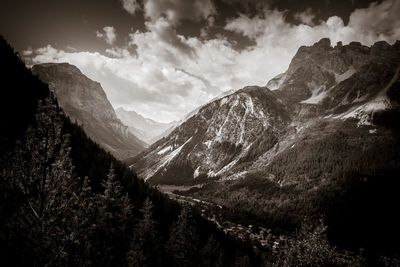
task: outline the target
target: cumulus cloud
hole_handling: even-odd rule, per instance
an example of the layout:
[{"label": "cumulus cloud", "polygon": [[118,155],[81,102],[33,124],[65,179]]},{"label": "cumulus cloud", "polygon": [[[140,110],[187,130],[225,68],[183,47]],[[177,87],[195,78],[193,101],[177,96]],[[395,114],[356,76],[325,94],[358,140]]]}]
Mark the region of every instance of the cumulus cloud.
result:
[{"label": "cumulus cloud", "polygon": [[400,39],[400,1],[394,0],[386,0],[379,4],[375,3],[370,4],[369,8],[357,10],[351,14],[348,26],[356,32],[361,41],[370,43],[377,39],[380,39],[388,41],[395,39]]},{"label": "cumulus cloud", "polygon": [[191,46],[187,44],[184,37],[177,34],[175,29],[166,19],[161,17],[155,21],[147,22],[145,23],[146,27],[150,33],[154,34],[157,41],[161,41],[163,44],[172,46],[181,52],[186,53],[184,54],[190,55],[195,52]]},{"label": "cumulus cloud", "polygon": [[[149,18],[146,24],[146,32],[135,31],[130,34],[128,47],[113,47],[107,50],[105,55],[97,53],[59,50],[49,46],[34,51],[33,62],[68,62],[77,66],[89,77],[100,82],[105,90],[111,102],[115,107],[122,106],[136,111],[151,118],[165,122],[182,118],[188,112],[227,90],[241,88],[247,85],[265,85],[270,78],[286,70],[293,56],[301,45],[311,45],[324,37],[329,37],[332,42],[343,41],[344,45],[352,41],[358,41],[369,46],[379,40],[385,40],[391,43],[400,38],[399,18],[395,15],[400,13],[398,1],[387,0],[353,12],[346,26],[340,17],[333,16],[314,25],[310,25],[307,20],[295,26],[285,20],[285,12],[265,8],[262,13],[252,17],[243,14],[232,20],[228,21],[225,27],[226,31],[233,31],[253,40],[254,44],[240,51],[234,49],[232,44],[224,37],[209,39],[182,36],[175,31],[175,24],[186,17],[177,9],[168,15],[168,8],[173,9],[178,1],[162,1],[169,4],[163,12],[167,13]],[[208,11],[199,14],[197,20],[213,14]],[[129,46],[135,47],[136,51],[134,55],[129,52]]]},{"label": "cumulus cloud", "polygon": [[96,36],[105,40],[107,44],[113,45],[112,44],[115,42],[117,35],[114,27],[110,26],[105,26],[102,32],[96,31]]},{"label": "cumulus cloud", "polygon": [[305,11],[297,13],[294,16],[295,19],[304,24],[312,26],[313,25],[314,25],[313,21],[315,17],[315,13],[314,15],[311,8],[309,8],[305,10]]},{"label": "cumulus cloud", "polygon": [[31,47],[28,47],[28,48],[22,51],[22,55],[25,56],[31,56],[33,53],[33,51]]},{"label": "cumulus cloud", "polygon": [[343,20],[339,17],[333,16],[324,21],[316,25],[311,25],[313,15],[310,9],[296,15],[303,22],[299,25],[293,25],[285,21],[283,12],[265,9],[262,15],[250,18],[245,15],[230,21],[225,28],[229,30],[237,32],[256,40],[259,46],[270,42],[266,39],[272,39],[276,43],[282,43],[286,39],[296,42],[297,46],[303,44],[298,42],[300,41],[306,44],[316,41],[316,38],[325,37],[329,37],[333,42],[340,41],[347,43],[351,41],[359,41],[367,45],[371,45],[378,40],[384,40],[389,42],[393,42],[400,37],[399,32],[400,24],[400,20],[398,15],[400,11],[400,2],[395,0],[385,0],[379,4],[374,2],[367,8],[355,10],[350,16],[348,25],[344,25]]},{"label": "cumulus cloud", "polygon": [[141,10],[141,7],[138,1],[136,0],[121,0],[123,9],[127,11],[129,13],[133,15],[134,14],[138,11]]},{"label": "cumulus cloud", "polygon": [[153,21],[158,20],[161,16],[167,21],[173,25],[178,25],[182,20],[187,19],[185,20],[200,21],[206,19],[210,16],[215,15],[216,10],[212,1],[210,0],[146,0],[144,2],[144,8],[145,16],[149,19]]}]

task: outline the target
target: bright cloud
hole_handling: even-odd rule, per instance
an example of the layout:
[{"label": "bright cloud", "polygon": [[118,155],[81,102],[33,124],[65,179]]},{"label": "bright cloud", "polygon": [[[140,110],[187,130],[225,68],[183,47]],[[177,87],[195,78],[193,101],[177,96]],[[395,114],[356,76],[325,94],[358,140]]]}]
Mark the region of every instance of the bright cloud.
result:
[{"label": "bright cloud", "polygon": [[[312,26],[312,13],[308,11],[298,17],[303,22],[296,26],[285,21],[285,12],[267,9],[261,14],[251,17],[242,14],[235,19],[227,22],[225,30],[242,34],[256,43],[240,51],[235,50],[230,42],[222,37],[207,40],[195,37],[187,37],[177,34],[175,27],[183,19],[190,19],[187,10],[201,4],[204,9],[197,8],[195,14],[191,13],[191,19],[207,21],[216,13],[211,1],[168,1],[148,0],[143,3],[147,19],[145,32],[136,31],[131,33],[127,47],[113,47],[107,50],[105,55],[87,52],[70,52],[56,49],[50,46],[36,50],[32,62],[68,62],[77,66],[89,77],[101,83],[113,105],[132,109],[148,117],[165,122],[180,119],[187,113],[225,91],[232,89],[238,89],[248,85],[265,85],[270,78],[286,70],[293,56],[301,45],[311,45],[324,37],[329,37],[332,42],[341,41],[345,44],[356,40],[368,46],[381,39],[391,43],[400,38],[400,22],[397,14],[400,14],[399,1],[387,0],[353,12],[346,26],[340,17],[333,16]],[[128,48],[136,48],[136,54],[129,53]]]},{"label": "bright cloud", "polygon": [[313,25],[314,25],[313,21],[315,17],[315,13],[314,15],[311,8],[309,8],[304,11],[299,13],[296,13],[294,17],[296,19],[304,24],[312,26]]},{"label": "bright cloud", "polygon": [[33,53],[33,51],[31,47],[28,47],[28,48],[22,51],[23,56],[28,56],[28,57],[32,55]]},{"label": "bright cloud", "polygon": [[215,14],[216,10],[211,0],[148,0],[144,0],[144,6],[145,16],[152,21],[158,20],[160,17],[164,17],[167,21],[173,25],[179,24],[181,20],[185,19],[195,21],[200,21],[209,17]]},{"label": "bright cloud", "polygon": [[133,15],[136,12],[141,9],[139,2],[136,0],[121,0],[123,8],[124,9],[129,13]]},{"label": "bright cloud", "polygon": [[96,36],[99,38],[103,38],[106,42],[107,43],[111,45],[115,42],[117,36],[114,27],[110,26],[106,26],[103,28],[103,32],[99,32],[99,31],[96,32]]}]

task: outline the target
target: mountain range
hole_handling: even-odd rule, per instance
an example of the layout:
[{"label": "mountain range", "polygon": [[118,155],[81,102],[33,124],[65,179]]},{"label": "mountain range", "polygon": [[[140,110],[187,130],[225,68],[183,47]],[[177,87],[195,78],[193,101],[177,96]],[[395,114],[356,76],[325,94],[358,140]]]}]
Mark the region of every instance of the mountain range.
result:
[{"label": "mountain range", "polygon": [[[172,235],[167,231],[177,214],[177,204],[148,184],[164,189],[170,185],[169,197],[191,204],[200,211],[195,220],[185,224],[180,233],[191,233],[191,227],[197,224],[202,227],[199,233],[207,233],[201,242],[203,248],[208,236],[218,227],[226,233],[234,233],[243,241],[240,230],[244,230],[253,237],[256,229],[270,229],[266,238],[270,259],[276,259],[281,251],[302,253],[302,244],[310,247],[314,254],[331,253],[336,249],[325,249],[328,242],[343,251],[340,261],[349,256],[369,260],[373,266],[388,259],[382,256],[397,257],[399,249],[400,223],[398,216],[400,164],[400,105],[400,41],[392,45],[381,41],[369,47],[356,43],[331,45],[329,39],[323,39],[313,45],[300,47],[286,71],[270,80],[265,86],[248,86],[219,96],[194,111],[162,133],[163,137],[143,151],[146,145],[131,133],[141,119],[149,130],[152,122],[130,112],[124,112],[133,124],[125,126],[112,107],[99,83],[89,79],[74,66],[64,63],[58,64],[52,63],[36,65],[30,71],[5,42],[0,50],[4,59],[1,64],[3,79],[10,90],[3,90],[1,149],[4,154],[2,166],[6,168],[18,163],[6,155],[19,145],[24,132],[33,132],[36,106],[47,97],[55,95],[54,106],[64,122],[63,132],[71,138],[71,159],[74,167],[67,165],[68,170],[76,172],[80,177],[89,177],[94,192],[103,192],[104,177],[114,177],[106,171],[114,165],[117,177],[138,208],[148,196],[153,199],[163,241]],[[29,209],[23,198],[17,199],[2,187],[6,208],[7,222],[20,217],[13,205],[23,204]],[[19,255],[21,243],[4,242],[10,247],[3,252],[9,257],[24,260]],[[99,147],[92,139],[121,159],[139,175],[140,180],[119,161]],[[214,232],[228,250],[235,244],[220,232]],[[323,225],[310,230],[311,239],[301,237],[306,226]],[[104,228],[105,233],[112,232],[121,224],[112,220],[112,225]],[[12,230],[11,240],[20,240],[17,231]],[[121,239],[127,245],[132,244],[125,233]],[[225,255],[240,255],[236,248]],[[27,242],[23,251],[31,251],[31,243]],[[110,248],[118,250],[119,239]],[[27,219],[26,230],[34,229]],[[231,257],[227,257],[229,267],[234,263]],[[157,241],[153,237],[149,242],[152,247]],[[27,160],[37,160],[28,153]],[[169,255],[170,249],[158,256]],[[81,207],[85,210],[98,204]],[[211,241],[210,248],[219,247]],[[90,213],[89,217],[104,218]],[[198,245],[189,251],[199,251]],[[37,258],[35,254],[29,254],[31,259]],[[300,243],[290,243],[297,238]],[[2,171],[6,175],[16,173]]]},{"label": "mountain range", "polygon": [[132,133],[140,139],[149,144],[153,143],[159,139],[169,134],[176,125],[175,121],[168,123],[163,123],[155,121],[149,118],[146,118],[132,110],[126,110],[120,107],[115,110],[118,117],[124,124],[128,126],[128,128]]},{"label": "mountain range", "polygon": [[[351,119],[355,121],[355,126],[368,126],[374,131],[371,121],[375,112],[397,107],[398,101],[399,62],[400,42],[390,45],[385,42],[379,42],[370,47],[354,42],[344,46],[339,42],[336,46],[332,47],[329,39],[323,39],[309,47],[301,46],[290,63],[288,70],[269,81],[265,87],[249,86],[214,101],[204,106],[173,131],[170,135],[154,144],[134,159],[128,161],[143,179],[156,183],[174,184],[203,183],[204,178],[236,179],[269,164],[280,154],[292,148],[301,137],[313,134],[313,127],[322,122],[328,125],[334,125]],[[291,181],[279,181],[284,184]]]},{"label": "mountain range", "polygon": [[32,72],[40,78],[44,82],[48,84],[50,89],[55,93],[59,104],[67,115],[74,121],[83,126],[84,130],[93,140],[101,145],[119,159],[124,159],[137,154],[148,145],[130,132],[127,126],[123,124],[116,114],[103,89],[99,83],[92,80],[87,77],[76,67],[67,63],[45,63],[32,66]]}]

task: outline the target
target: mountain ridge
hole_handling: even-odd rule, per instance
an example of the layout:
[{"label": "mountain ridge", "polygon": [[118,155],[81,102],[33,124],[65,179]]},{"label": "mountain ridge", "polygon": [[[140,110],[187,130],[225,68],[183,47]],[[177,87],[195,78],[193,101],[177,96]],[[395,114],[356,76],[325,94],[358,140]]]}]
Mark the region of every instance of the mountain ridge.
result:
[{"label": "mountain ridge", "polygon": [[69,117],[83,127],[90,137],[100,144],[118,158],[123,159],[135,155],[144,149],[145,144],[134,135],[128,131],[128,127],[123,124],[118,118],[104,91],[99,83],[88,78],[75,66],[67,63],[44,63],[32,66],[32,72],[36,75],[43,81],[49,84],[49,88],[55,93],[60,105]]}]

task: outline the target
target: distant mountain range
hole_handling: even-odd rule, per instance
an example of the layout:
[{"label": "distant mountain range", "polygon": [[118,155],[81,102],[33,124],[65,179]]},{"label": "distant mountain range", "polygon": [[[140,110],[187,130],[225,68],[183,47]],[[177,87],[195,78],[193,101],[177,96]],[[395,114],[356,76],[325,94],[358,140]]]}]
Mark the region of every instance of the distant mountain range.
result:
[{"label": "distant mountain range", "polygon": [[86,133],[95,141],[101,145],[119,159],[124,159],[135,155],[144,149],[147,145],[128,130],[128,127],[123,124],[118,118],[103,89],[99,83],[92,80],[87,77],[76,67],[67,63],[45,63],[32,66],[32,72],[37,75],[41,80],[49,85],[50,89],[54,92],[60,105],[66,114],[74,121],[83,126]]},{"label": "distant mountain range", "polygon": [[136,136],[140,139],[149,144],[153,143],[159,139],[169,134],[173,129],[176,126],[177,122],[175,121],[168,123],[164,123],[158,122],[148,118],[146,118],[132,110],[128,111],[123,108],[117,108],[116,113],[119,118],[123,123],[129,127],[128,129]]}]

